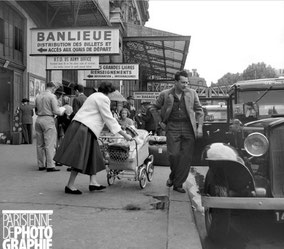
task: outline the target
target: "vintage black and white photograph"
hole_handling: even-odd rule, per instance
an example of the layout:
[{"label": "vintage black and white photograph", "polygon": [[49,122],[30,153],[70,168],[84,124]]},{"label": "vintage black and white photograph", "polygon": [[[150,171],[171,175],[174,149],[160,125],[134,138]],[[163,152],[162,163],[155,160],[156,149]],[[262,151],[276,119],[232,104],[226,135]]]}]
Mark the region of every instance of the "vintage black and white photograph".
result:
[{"label": "vintage black and white photograph", "polygon": [[3,249],[225,249],[284,249],[284,25],[284,0],[26,0],[0,0],[0,168],[1,244]]}]

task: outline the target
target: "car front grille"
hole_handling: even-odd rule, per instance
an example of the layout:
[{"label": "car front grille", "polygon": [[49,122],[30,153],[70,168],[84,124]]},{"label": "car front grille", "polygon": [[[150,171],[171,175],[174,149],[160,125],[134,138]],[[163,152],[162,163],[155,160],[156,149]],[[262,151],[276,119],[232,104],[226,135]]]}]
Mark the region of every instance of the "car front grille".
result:
[{"label": "car front grille", "polygon": [[270,142],[270,169],[271,183],[271,187],[272,193],[274,197],[284,197],[284,125],[280,125],[282,126],[277,126],[272,128],[269,138]]}]

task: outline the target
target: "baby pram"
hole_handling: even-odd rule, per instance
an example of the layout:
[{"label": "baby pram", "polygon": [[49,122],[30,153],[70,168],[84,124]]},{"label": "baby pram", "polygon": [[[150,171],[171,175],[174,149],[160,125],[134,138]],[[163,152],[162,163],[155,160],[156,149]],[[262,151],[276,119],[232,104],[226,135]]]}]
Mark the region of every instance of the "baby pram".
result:
[{"label": "baby pram", "polygon": [[109,185],[112,185],[115,181],[117,179],[127,178],[129,180],[139,181],[140,189],[144,189],[147,183],[147,179],[151,183],[154,174],[153,155],[149,155],[148,140],[148,132],[144,130],[135,130],[137,136],[131,141],[125,141],[122,137],[102,135],[100,138],[102,150],[106,165],[107,177],[107,181]]}]

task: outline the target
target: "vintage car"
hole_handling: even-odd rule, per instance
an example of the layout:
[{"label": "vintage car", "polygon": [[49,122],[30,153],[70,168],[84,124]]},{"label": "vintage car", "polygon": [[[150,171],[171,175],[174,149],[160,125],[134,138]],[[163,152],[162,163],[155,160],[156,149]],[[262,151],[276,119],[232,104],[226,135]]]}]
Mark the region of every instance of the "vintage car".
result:
[{"label": "vintage car", "polygon": [[222,121],[214,122],[204,119],[204,137],[198,144],[204,148],[201,155],[201,164],[210,166],[206,175],[202,197],[202,204],[205,210],[205,223],[208,236],[214,240],[219,240],[229,233],[231,213],[233,209],[266,210],[270,210],[274,215],[275,222],[284,222],[284,96],[284,79],[266,79],[240,82],[233,85],[226,100],[225,96],[222,101],[226,101],[228,119]]}]

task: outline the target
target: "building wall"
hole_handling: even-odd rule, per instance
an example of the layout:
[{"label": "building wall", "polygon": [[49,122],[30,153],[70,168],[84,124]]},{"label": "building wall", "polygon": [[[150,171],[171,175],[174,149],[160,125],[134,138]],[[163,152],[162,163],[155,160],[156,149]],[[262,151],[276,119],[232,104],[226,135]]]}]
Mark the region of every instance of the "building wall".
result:
[{"label": "building wall", "polygon": [[110,6],[109,1],[103,0],[97,0],[97,1],[104,13],[109,20],[110,9]]},{"label": "building wall", "polygon": [[[13,0],[9,2],[21,15],[23,15],[26,21],[25,31],[26,45],[24,49],[25,58],[26,62],[26,69],[22,72],[24,76],[23,79],[20,95],[20,97],[30,98],[32,105],[35,97],[33,95],[30,89],[38,87],[39,89],[43,89],[46,77],[46,60],[44,56],[30,56],[31,52],[32,43],[31,38],[31,33],[30,28],[37,28],[36,24],[35,24],[30,16]],[[18,101],[17,105],[20,105],[20,102]],[[34,94],[37,93],[35,89]],[[35,86],[31,86],[32,83]],[[21,98],[18,99],[21,100]]]},{"label": "building wall", "polygon": [[3,66],[0,62],[0,67],[3,77],[1,77],[1,93],[4,89],[4,93],[5,98],[0,98],[0,106],[6,110],[2,113],[0,121],[0,133],[4,132],[10,139],[12,133],[19,130],[16,126],[16,121],[15,117],[17,108],[21,105],[22,98],[29,97],[30,92],[29,83],[32,76],[33,80],[39,76],[41,78],[45,75],[45,71],[40,68],[45,67],[45,61],[42,59],[33,60],[29,55],[30,51],[29,46],[31,44],[30,39],[30,28],[36,26],[26,12],[13,0],[9,1],[2,1],[0,7],[1,17],[4,22],[4,32],[1,31],[4,37],[4,41],[0,55],[0,61],[4,61]]},{"label": "building wall", "polygon": [[46,77],[46,70],[45,72],[46,64],[45,57],[41,56],[40,57],[30,56],[32,43],[31,42],[31,34],[30,29],[33,28],[37,28],[36,24],[35,24],[31,18],[14,0],[9,0],[10,4],[14,6],[14,8],[18,10],[26,19],[26,48],[25,48],[27,57],[26,55],[27,63],[26,62],[27,69],[26,67],[26,72],[31,73],[40,77]]},{"label": "building wall", "polygon": [[[13,117],[16,107],[20,106],[22,98],[30,98],[31,104],[33,104],[36,94],[45,88],[46,79],[62,82],[64,81],[62,71],[52,71],[49,75],[46,71],[46,56],[30,56],[32,49],[31,28],[38,28],[32,17],[23,8],[14,0],[9,0],[2,2],[12,7],[25,21],[23,32],[24,45],[22,58],[22,64],[16,65],[18,64],[14,62],[4,67],[7,57],[0,55],[0,69],[5,70],[3,72],[9,71],[9,76],[13,82],[7,93],[11,102],[10,114],[5,116],[5,119],[8,117],[10,121],[10,129],[12,132],[13,121]],[[144,19],[148,10],[143,9],[143,16],[139,13],[141,6],[137,7],[137,0],[128,2],[126,1],[119,1],[97,0],[96,2],[101,8],[105,16],[110,20],[113,7],[112,3],[125,2],[121,5],[122,9],[117,14],[118,19],[111,24],[118,27],[121,31],[121,35],[120,42],[122,43],[124,33],[123,20],[127,22],[143,25],[147,19]],[[133,92],[140,85],[136,82],[126,81],[122,87],[121,86],[121,82],[114,82],[122,88],[126,97]],[[100,56],[100,63],[123,63],[122,50],[120,55],[112,56]],[[79,71],[76,81],[81,84],[87,86],[85,79],[88,72],[84,71]],[[14,27],[13,22],[9,28],[12,35]],[[8,121],[1,117],[0,122],[6,123]],[[17,56],[21,56],[21,54],[17,52]],[[56,26],[61,27],[59,22]],[[99,82],[95,82],[96,86]]]}]

